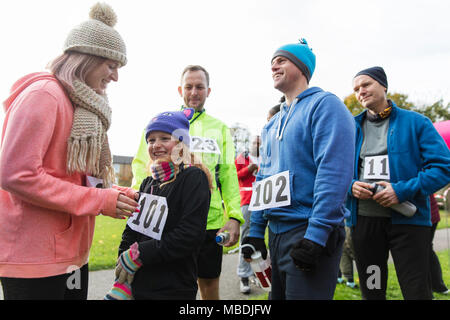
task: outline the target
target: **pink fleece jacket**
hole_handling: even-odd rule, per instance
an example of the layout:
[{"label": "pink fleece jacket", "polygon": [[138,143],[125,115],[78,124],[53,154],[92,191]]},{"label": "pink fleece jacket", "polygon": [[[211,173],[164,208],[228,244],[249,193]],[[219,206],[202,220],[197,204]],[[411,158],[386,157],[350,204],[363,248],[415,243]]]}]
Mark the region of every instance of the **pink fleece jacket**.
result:
[{"label": "pink fleece jacket", "polygon": [[48,73],[33,73],[22,78],[14,84],[10,96],[3,104],[6,113],[3,127],[0,155],[0,277],[32,278],[53,276],[66,273],[84,265],[87,261],[93,236],[96,215],[100,213],[115,213],[119,192],[128,194],[128,189],[101,189],[85,187],[86,175],[77,173],[69,176],[66,172],[67,141],[71,131],[74,109],[63,87],[55,77]]}]

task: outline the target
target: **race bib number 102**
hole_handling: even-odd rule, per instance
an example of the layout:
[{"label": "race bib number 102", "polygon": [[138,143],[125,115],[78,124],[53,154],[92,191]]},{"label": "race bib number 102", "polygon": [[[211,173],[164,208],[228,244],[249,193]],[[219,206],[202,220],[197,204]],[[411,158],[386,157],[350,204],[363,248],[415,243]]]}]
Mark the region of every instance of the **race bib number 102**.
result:
[{"label": "race bib number 102", "polygon": [[262,210],[264,209],[287,206],[291,204],[290,183],[289,175],[289,171],[285,171],[278,174],[269,177],[260,181],[254,183],[253,185],[251,203],[250,201],[249,210],[252,211]]},{"label": "race bib number 102", "polygon": [[166,198],[150,194],[141,193],[141,197],[139,202],[140,206],[140,213],[134,213],[133,216],[128,219],[127,225],[132,229],[156,240],[161,240],[161,236],[167,219],[168,209]]}]

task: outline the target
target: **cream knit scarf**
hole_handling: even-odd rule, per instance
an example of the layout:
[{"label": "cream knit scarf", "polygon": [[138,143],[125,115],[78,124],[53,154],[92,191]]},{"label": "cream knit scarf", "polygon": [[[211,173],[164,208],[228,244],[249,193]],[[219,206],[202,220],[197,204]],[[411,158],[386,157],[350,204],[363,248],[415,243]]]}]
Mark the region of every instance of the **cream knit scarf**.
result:
[{"label": "cream knit scarf", "polygon": [[70,136],[68,140],[67,169],[69,174],[76,172],[80,172],[88,174],[98,178],[103,179],[103,184],[106,188],[111,186],[115,179],[114,172],[107,134],[111,121],[111,110],[106,96],[101,96],[83,82],[76,80],[73,84],[74,89],[70,94],[70,98],[75,107],[73,123]]}]

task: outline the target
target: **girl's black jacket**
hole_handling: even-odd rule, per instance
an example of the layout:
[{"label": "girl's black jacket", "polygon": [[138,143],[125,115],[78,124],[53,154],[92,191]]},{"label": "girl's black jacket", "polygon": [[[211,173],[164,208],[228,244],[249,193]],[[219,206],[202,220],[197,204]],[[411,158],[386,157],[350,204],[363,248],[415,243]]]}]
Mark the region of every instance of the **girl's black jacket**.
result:
[{"label": "girl's black jacket", "polygon": [[160,182],[148,176],[140,185],[140,192],[150,194],[153,186],[153,194],[162,197],[166,197],[168,208],[168,216],[162,233],[161,240],[154,239],[133,230],[127,225],[122,236],[122,241],[119,248],[119,255],[126,250],[135,242],[139,243],[140,259],[143,263],[142,267],[136,272],[132,286],[132,294],[135,299],[195,299],[197,291],[197,257],[206,232],[207,217],[210,203],[210,191],[206,174],[199,168],[192,166],[180,171],[174,181],[160,188]]}]

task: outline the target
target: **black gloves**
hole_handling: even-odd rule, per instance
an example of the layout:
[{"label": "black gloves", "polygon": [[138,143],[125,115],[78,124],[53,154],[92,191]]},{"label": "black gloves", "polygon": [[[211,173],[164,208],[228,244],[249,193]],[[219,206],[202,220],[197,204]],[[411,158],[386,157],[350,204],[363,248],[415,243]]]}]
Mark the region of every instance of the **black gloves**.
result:
[{"label": "black gloves", "polygon": [[[256,251],[260,251],[263,259],[265,260],[267,257],[267,251],[264,239],[252,237],[245,237],[240,245],[249,244],[253,245],[256,250]],[[251,256],[254,252],[252,248],[247,246],[243,247],[241,251],[244,257],[244,259],[251,259]]]},{"label": "black gloves", "polygon": [[313,271],[317,264],[319,258],[324,252],[324,247],[310,240],[304,238],[293,245],[290,254],[293,260],[295,265],[301,270],[307,272]]}]

